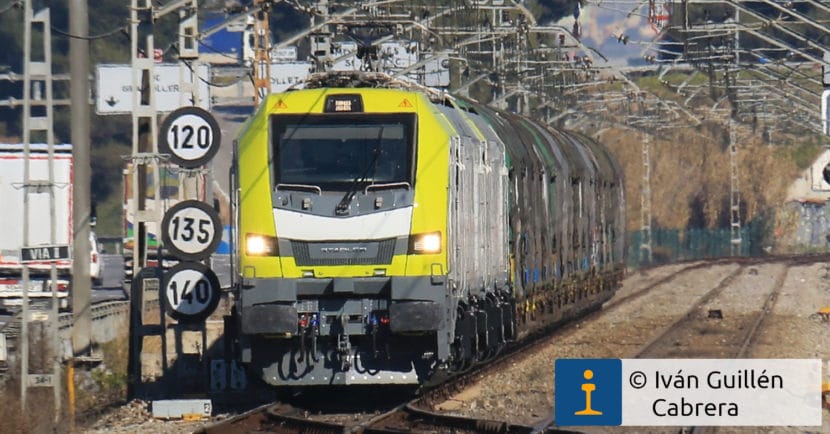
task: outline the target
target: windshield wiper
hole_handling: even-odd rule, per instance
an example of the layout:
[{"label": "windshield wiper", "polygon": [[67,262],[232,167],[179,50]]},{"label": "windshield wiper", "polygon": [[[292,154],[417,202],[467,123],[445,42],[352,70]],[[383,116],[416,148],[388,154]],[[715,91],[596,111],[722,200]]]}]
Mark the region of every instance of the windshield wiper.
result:
[{"label": "windshield wiper", "polygon": [[395,182],[372,184],[368,185],[364,190],[364,194],[368,193],[371,190],[376,190],[389,189],[398,188],[396,189],[404,188],[407,190],[411,190],[411,183],[404,181],[398,181],[400,182]]},{"label": "windshield wiper", "polygon": [[275,190],[288,190],[309,191],[313,191],[320,195],[322,194],[322,189],[318,186],[314,185],[302,184],[283,184],[281,183],[276,185]]},{"label": "windshield wiper", "polygon": [[382,137],[384,128],[383,125],[380,129],[377,140],[377,144],[374,155],[372,159],[364,170],[362,174],[354,179],[351,183],[347,191],[336,206],[335,211],[335,215],[344,215],[348,214],[350,204],[354,196],[359,189],[360,184],[366,181],[369,171],[373,169],[381,153]]}]

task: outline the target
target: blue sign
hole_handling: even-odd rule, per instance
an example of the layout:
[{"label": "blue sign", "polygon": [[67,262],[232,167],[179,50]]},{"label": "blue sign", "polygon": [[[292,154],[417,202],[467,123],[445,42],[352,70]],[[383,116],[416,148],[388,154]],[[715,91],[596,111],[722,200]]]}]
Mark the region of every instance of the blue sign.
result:
[{"label": "blue sign", "polygon": [[[242,48],[242,33],[238,31],[234,32],[223,29],[207,37],[202,43],[201,49],[208,53],[217,53],[228,54],[236,57]],[[225,22],[226,18],[223,16],[206,18],[203,25],[204,29],[210,29]]]},{"label": "blue sign", "polygon": [[559,426],[619,426],[622,421],[622,363],[620,359],[557,359],[555,363],[555,423]]}]

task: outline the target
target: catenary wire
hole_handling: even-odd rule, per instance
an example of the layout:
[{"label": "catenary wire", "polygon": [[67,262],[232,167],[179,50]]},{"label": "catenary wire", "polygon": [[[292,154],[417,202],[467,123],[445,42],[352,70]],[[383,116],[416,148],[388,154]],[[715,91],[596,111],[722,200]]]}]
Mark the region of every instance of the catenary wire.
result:
[{"label": "catenary wire", "polygon": [[119,33],[123,33],[127,32],[127,27],[123,26],[112,30],[108,32],[96,35],[88,36],[81,36],[72,34],[64,31],[54,26],[50,26],[51,30],[56,33],[63,36],[75,39],[90,40],[94,40],[101,39],[113,36]]}]

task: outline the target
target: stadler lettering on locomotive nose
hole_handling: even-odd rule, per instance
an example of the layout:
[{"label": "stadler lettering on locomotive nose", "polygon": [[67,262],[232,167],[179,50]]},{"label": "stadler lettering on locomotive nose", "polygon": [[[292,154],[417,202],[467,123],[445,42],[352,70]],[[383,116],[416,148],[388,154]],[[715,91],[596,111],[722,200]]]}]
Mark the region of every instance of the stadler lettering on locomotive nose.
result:
[{"label": "stadler lettering on locomotive nose", "polygon": [[367,252],[368,248],[359,246],[357,247],[321,247],[320,250],[323,253],[363,253]]}]

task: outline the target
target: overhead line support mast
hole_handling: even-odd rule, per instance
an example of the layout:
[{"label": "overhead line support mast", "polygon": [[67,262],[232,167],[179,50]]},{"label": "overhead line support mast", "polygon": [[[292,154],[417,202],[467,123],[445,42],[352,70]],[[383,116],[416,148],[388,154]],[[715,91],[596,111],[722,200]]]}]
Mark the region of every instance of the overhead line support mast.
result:
[{"label": "overhead line support mast", "polygon": [[254,0],[254,6],[257,10],[255,14],[254,35],[254,57],[253,68],[254,106],[258,107],[261,102],[270,92],[270,77],[271,57],[270,53],[271,47],[270,16],[271,0]]},{"label": "overhead line support mast", "polygon": [[[51,17],[49,7],[33,13],[31,1],[24,1],[24,34],[23,145],[24,166],[23,171],[23,215],[22,236],[23,246],[29,246],[31,234],[44,228],[30,228],[30,195],[45,193],[49,195],[50,211],[50,243],[54,246],[57,240],[56,227],[54,155],[54,128],[51,41]],[[51,360],[52,373],[31,373],[29,359],[29,323],[37,321],[32,314],[29,294],[31,282],[29,265],[24,263],[22,269],[22,315],[19,353],[21,368],[20,382],[21,388],[21,407],[23,412],[27,412],[27,393],[29,386],[50,386],[54,392],[54,421],[59,421],[61,406],[61,392],[60,383],[61,367],[58,352],[59,345],[58,323],[57,270],[55,261],[50,261],[49,286],[51,290],[51,308],[48,315],[50,342],[40,348],[46,353],[45,360]],[[38,133],[45,136],[48,148],[48,179],[33,179],[30,156],[32,133]],[[33,88],[38,89],[41,83],[45,89],[45,109],[36,115],[32,111]],[[41,49],[33,50],[33,33],[36,29],[41,35]],[[39,52],[39,60],[33,60],[33,51]],[[46,369],[45,363],[38,370]]]}]

